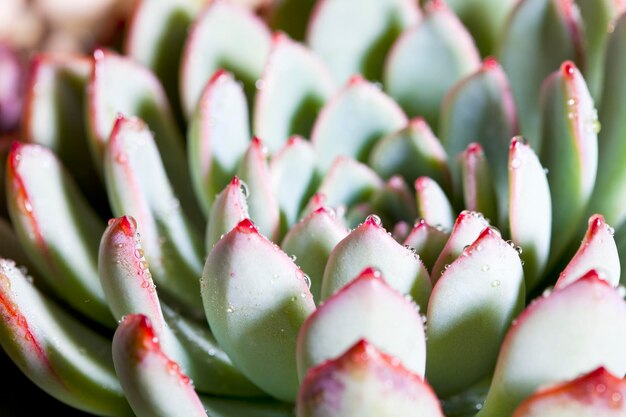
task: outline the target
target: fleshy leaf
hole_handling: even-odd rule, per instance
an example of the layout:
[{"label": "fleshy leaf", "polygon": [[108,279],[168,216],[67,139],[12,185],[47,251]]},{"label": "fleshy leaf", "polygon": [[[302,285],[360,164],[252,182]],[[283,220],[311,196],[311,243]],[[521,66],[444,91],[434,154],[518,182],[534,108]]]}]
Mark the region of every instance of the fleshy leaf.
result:
[{"label": "fleshy leaf", "polygon": [[347,157],[338,157],[332,165],[324,177],[316,193],[310,200],[304,212],[305,216],[320,207],[320,203],[339,212],[344,212],[347,208],[370,199],[374,192],[384,186],[383,182],[374,171],[373,171],[366,165]]},{"label": "fleshy leaf", "polygon": [[542,92],[542,118],[541,129],[542,145],[541,160],[549,171],[548,178],[552,200],[552,233],[550,263],[554,262],[562,253],[577,230],[577,226],[583,218],[594,186],[598,164],[598,143],[597,136],[599,125],[596,111],[583,77],[571,61],[567,61],[547,79]]},{"label": "fleshy leaf", "polygon": [[410,295],[423,310],[426,306],[431,290],[431,283],[426,269],[417,255],[394,240],[381,225],[380,220],[376,215],[367,216],[367,220],[355,229],[334,248],[329,257],[324,273],[321,291],[321,298],[325,300],[346,285],[366,267],[373,267],[378,269],[392,288],[401,293]]},{"label": "fleshy leaf", "polygon": [[253,99],[256,81],[260,78],[271,47],[271,35],[265,24],[251,12],[229,1],[217,1],[211,3],[196,20],[189,34],[183,52],[180,77],[181,99],[184,111],[188,116],[194,110],[205,85],[216,71],[221,68],[233,73],[236,78],[242,81],[249,100]]},{"label": "fleshy leaf", "polygon": [[254,137],[247,151],[243,157],[238,168],[237,173],[238,177],[247,184],[249,195],[247,201],[250,217],[255,223],[261,232],[271,240],[277,240],[279,236],[280,226],[280,212],[278,202],[273,189],[271,176],[266,159],[268,154],[268,151],[260,139]]},{"label": "fleshy leaf", "polygon": [[342,222],[338,220],[335,211],[326,207],[321,207],[294,225],[284,237],[281,247],[288,254],[293,257],[300,267],[308,274],[311,284],[310,290],[316,302],[319,301],[324,270],[330,253],[341,240],[347,236],[348,232]]},{"label": "fleshy leaf", "polygon": [[521,262],[517,251],[502,239],[494,229],[486,228],[477,240],[464,250],[461,256],[444,271],[434,288],[428,304],[427,325],[427,378],[439,396],[445,397],[459,392],[475,384],[491,372],[495,364],[501,342],[513,318],[522,310],[524,301],[524,276]]},{"label": "fleshy leaf", "polygon": [[481,212],[488,219],[498,220],[497,207],[494,185],[494,179],[487,160],[483,151],[483,147],[478,143],[473,142],[469,144],[465,150],[459,157],[462,194],[463,194],[463,207],[471,211]]},{"label": "fleshy leaf", "polygon": [[266,19],[271,28],[275,30],[280,30],[287,33],[294,39],[302,42],[305,38],[307,25],[316,4],[316,0],[284,0],[280,1],[269,1],[267,7]]},{"label": "fleshy leaf", "polygon": [[0,218],[0,258],[9,259],[26,268],[31,270],[31,264],[30,259],[21,244],[9,221],[1,217]]},{"label": "fleshy leaf", "polygon": [[242,86],[235,80],[231,74],[219,69],[207,84],[200,98],[196,111],[191,119],[187,139],[188,143],[187,147],[191,177],[196,193],[203,209],[208,213],[215,197],[228,183],[234,174],[238,163],[249,145],[250,135],[248,108]]},{"label": "fleshy leaf", "polygon": [[443,99],[448,90],[461,78],[475,71],[480,66],[479,55],[471,37],[453,12],[440,0],[428,2],[425,11],[425,15],[421,22],[403,33],[395,42],[386,59],[383,77],[386,90],[402,107],[410,117],[421,116],[432,126],[439,126],[439,115]]},{"label": "fleshy leaf", "polygon": [[622,14],[614,24],[614,30],[608,41],[605,65],[604,84],[599,120],[603,123],[598,138],[599,156],[597,177],[593,195],[590,201],[589,213],[602,213],[608,222],[619,229],[626,219],[626,202],[623,198],[626,194],[626,166],[622,157],[626,152],[626,143],[623,139],[626,134],[626,110],[621,104],[626,96],[626,86],[622,81],[626,68],[626,15]]},{"label": "fleshy leaf", "polygon": [[378,270],[371,268],[366,268],[352,281],[328,299],[306,320],[299,333],[297,349],[298,371],[301,381],[311,368],[339,356],[361,339],[365,339],[382,351],[392,356],[402,363],[405,368],[423,377],[426,360],[426,343],[423,324],[418,307],[388,285]]},{"label": "fleshy leaf", "polygon": [[418,216],[424,219],[427,223],[449,230],[453,227],[454,215],[452,206],[441,186],[432,179],[428,177],[419,177],[415,182],[416,197],[417,203]]},{"label": "fleshy leaf", "polygon": [[199,285],[203,258],[200,241],[197,231],[193,229],[182,210],[181,204],[174,193],[167,177],[153,138],[147,126],[140,119],[119,117],[117,121],[108,144],[104,158],[106,185],[113,211],[116,216],[128,215],[134,217],[138,223],[142,246],[155,281],[163,291],[193,311],[202,309]]},{"label": "fleshy leaf", "polygon": [[[418,22],[421,14],[417,2],[406,0],[389,0],[369,2],[363,2],[359,0],[327,0],[318,3],[314,10],[309,23],[307,34],[307,40],[311,47],[329,66],[336,81],[342,84],[354,74],[362,74],[368,80],[381,80],[384,59],[396,38],[406,29]],[[348,18],[350,23],[346,24]]]},{"label": "fleshy leaf", "polygon": [[302,384],[297,400],[297,416],[302,417],[352,417],[356,416],[371,417],[383,415],[413,417],[443,417],[440,403],[430,387],[417,375],[406,370],[397,359],[380,352],[366,341],[362,339],[341,356],[310,370]]},{"label": "fleshy leaf", "polygon": [[33,58],[30,71],[29,88],[26,97],[22,127],[22,135],[25,142],[40,144],[52,150],[72,174],[83,192],[89,198],[97,199],[102,190],[92,159],[88,158],[89,152],[84,113],[86,107],[85,98],[85,91],[91,69],[90,61],[86,57],[67,55],[42,55]]},{"label": "fleshy leaf", "polygon": [[241,222],[215,245],[208,256],[202,278],[202,295],[207,319],[215,337],[237,368],[253,382],[274,397],[287,401],[295,400],[298,383],[295,354],[297,334],[306,317],[316,309],[306,281],[304,272],[283,252],[268,239],[260,235],[252,222],[247,219]]},{"label": "fleshy leaf", "polygon": [[540,149],[540,116],[539,107],[541,86],[545,78],[559,67],[564,60],[571,59],[581,64],[583,58],[582,29],[578,10],[572,0],[527,0],[517,2],[501,34],[498,57],[508,77],[517,107],[521,133],[530,143],[532,148]]},{"label": "fleshy leaf", "polygon": [[581,277],[591,269],[595,269],[602,273],[601,277],[616,288],[620,281],[620,274],[621,270],[619,256],[614,237],[614,229],[605,223],[603,216],[596,214],[589,219],[589,226],[578,250],[562,273],[561,272],[554,288],[561,288],[570,284]]},{"label": "fleshy leaf", "polygon": [[148,318],[140,314],[132,314],[125,317],[119,325],[113,338],[113,357],[116,371],[133,410],[138,417],[208,416],[191,382],[190,378],[181,371],[179,365],[165,354],[161,349],[160,342]]},{"label": "fleshy leaf", "polygon": [[485,58],[481,68],[455,85],[446,96],[442,106],[440,137],[448,155],[456,155],[465,150],[470,143],[477,142],[482,145],[491,171],[497,199],[499,218],[490,217],[494,224],[505,224],[508,204],[507,163],[506,155],[511,138],[517,133],[517,119],[515,105],[506,76],[497,61],[492,58]]},{"label": "fleshy leaf", "polygon": [[417,215],[413,193],[401,176],[393,176],[386,182],[384,187],[378,190],[371,198],[371,207],[372,211],[378,214],[384,224],[391,224],[395,221],[401,220],[408,222],[413,221]]},{"label": "fleshy leaf", "polygon": [[439,227],[435,227],[427,223],[424,219],[420,219],[413,227],[405,239],[403,244],[410,247],[419,255],[427,269],[431,271],[437,259],[448,241],[450,234]]},{"label": "fleshy leaf", "polygon": [[468,211],[464,211],[459,214],[451,231],[450,236],[444,247],[438,257],[431,271],[431,279],[434,285],[444,270],[457,258],[461,255],[465,247],[473,243],[479,236],[485,228],[489,226],[489,222],[484,217],[481,213]]},{"label": "fleshy leaf", "polygon": [[270,165],[271,179],[281,212],[281,231],[287,231],[296,223],[302,210],[311,196],[318,181],[316,166],[315,151],[309,142],[298,136],[291,137],[283,148],[273,156]]},{"label": "fleshy leaf", "polygon": [[204,406],[210,417],[240,417],[244,416],[265,417],[294,417],[293,405],[274,401],[252,401],[248,399],[240,400],[236,400],[223,397],[208,397],[202,396],[200,398]]},{"label": "fleshy leaf", "polygon": [[304,46],[292,41],[283,33],[274,34],[272,47],[263,73],[257,84],[258,91],[255,97],[253,117],[253,129],[256,136],[262,137],[273,154],[282,147],[289,137],[296,134],[309,137],[311,129],[319,111],[334,91],[334,83],[323,61]]},{"label": "fleshy leaf", "polygon": [[550,246],[552,219],[552,201],[547,178],[538,157],[522,137],[516,137],[511,142],[509,156],[509,226],[512,241],[523,249],[521,256],[524,261],[524,270],[526,286],[528,293],[534,288],[542,276],[548,260]]},{"label": "fleshy leaf", "polygon": [[61,401],[75,408],[98,415],[129,416],[131,412],[115,373],[111,359],[110,341],[80,322],[74,317],[40,293],[15,265],[12,261],[0,259],[0,343],[3,349],[26,376],[44,391]]},{"label": "fleshy leaf", "polygon": [[111,327],[115,324],[109,310],[98,278],[97,265],[98,243],[105,225],[81,195],[72,179],[51,151],[40,145],[15,143],[9,155],[7,170],[7,191],[9,212],[18,237],[22,245],[48,285],[70,305],[92,319]]},{"label": "fleshy leaf", "polygon": [[560,417],[566,415],[606,417],[618,417],[626,412],[626,381],[612,374],[603,367],[599,367],[595,370],[585,374],[571,381],[542,389],[536,392],[522,403],[516,410],[512,417]]},{"label": "fleshy leaf", "polygon": [[510,12],[517,2],[516,0],[446,0],[449,5],[459,17],[462,22],[471,34],[482,56],[487,56],[494,53]]},{"label": "fleshy leaf", "polygon": [[320,168],[325,171],[329,168],[338,156],[348,156],[361,161],[366,161],[373,147],[380,138],[405,126],[408,121],[402,110],[395,102],[375,85],[358,76],[354,76],[347,83],[324,107],[320,113],[314,125],[311,135],[311,139],[316,149]]},{"label": "fleshy leaf", "polygon": [[616,375],[623,375],[626,371],[626,358],[623,354],[626,348],[626,304],[617,290],[611,287],[592,270],[586,276],[571,284],[539,299],[527,307],[509,330],[501,348],[491,387],[485,403],[478,416],[483,417],[510,415],[519,403],[540,387],[571,379],[602,366]]},{"label": "fleshy leaf", "polygon": [[248,211],[248,206],[246,200],[248,196],[248,192],[247,185],[241,181],[235,176],[230,183],[217,197],[215,202],[212,207],[208,223],[208,227],[205,239],[205,246],[208,252],[220,238],[238,224],[242,219],[249,218]]},{"label": "fleshy leaf", "polygon": [[162,157],[164,166],[181,201],[188,211],[191,218],[197,225],[202,225],[204,220],[192,187],[188,170],[180,168],[187,166],[183,140],[172,114],[163,88],[152,72],[129,58],[107,51],[97,49],[93,55],[93,67],[87,91],[88,103],[87,120],[89,131],[91,149],[98,167],[102,168],[104,153],[119,114],[129,117],[138,117],[144,120],[154,134],[155,142]]},{"label": "fleshy leaf", "polygon": [[411,120],[408,125],[397,131],[391,133],[381,139],[375,146],[369,158],[369,165],[380,175],[385,179],[389,178],[394,175],[402,175],[408,183],[413,183],[419,176],[427,176],[432,178],[447,190],[451,190],[451,178],[448,165],[448,158],[445,150],[424,119],[418,117]]},{"label": "fleshy leaf", "polygon": [[585,58],[585,78],[592,96],[598,102],[600,101],[605,70],[610,70],[604,67],[607,56],[607,42],[610,35],[615,30],[615,21],[626,9],[626,3],[621,0],[575,0],[578,6],[584,23]]}]

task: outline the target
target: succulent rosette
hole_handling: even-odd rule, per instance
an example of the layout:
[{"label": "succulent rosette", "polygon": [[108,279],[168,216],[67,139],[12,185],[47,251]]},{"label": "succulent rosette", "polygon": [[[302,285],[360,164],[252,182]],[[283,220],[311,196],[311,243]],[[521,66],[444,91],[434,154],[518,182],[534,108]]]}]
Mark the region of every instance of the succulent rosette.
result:
[{"label": "succulent rosette", "polygon": [[420,5],[412,0],[340,0],[256,2],[139,1],[126,33],[124,52],[101,48],[89,56],[39,55],[32,60],[20,141],[2,142],[7,212],[0,221],[0,346],[37,387],[69,406],[94,415],[261,417],[446,416],[507,417],[626,416],[626,304],[620,283],[626,232],[626,115],[626,14],[626,3],[612,0],[432,0]]}]

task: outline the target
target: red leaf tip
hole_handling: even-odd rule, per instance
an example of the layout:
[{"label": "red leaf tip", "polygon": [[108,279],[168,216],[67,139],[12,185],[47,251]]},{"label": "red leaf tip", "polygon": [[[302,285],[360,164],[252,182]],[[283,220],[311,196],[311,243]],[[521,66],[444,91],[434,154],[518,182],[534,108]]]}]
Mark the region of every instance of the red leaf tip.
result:
[{"label": "red leaf tip", "polygon": [[564,63],[561,66],[561,71],[564,77],[571,79],[573,78],[575,74],[576,68],[575,64],[571,61],[567,60],[569,61],[562,62]]},{"label": "red leaf tip", "polygon": [[355,86],[365,82],[365,78],[360,74],[353,74],[349,79],[347,85],[351,87],[351,86]]},{"label": "red leaf tip", "polygon": [[285,32],[281,31],[277,31],[273,33],[272,37],[272,41],[274,45],[276,45],[289,40],[289,37]]},{"label": "red leaf tip", "polygon": [[135,235],[137,228],[137,223],[135,219],[131,216],[123,216],[119,218],[119,226],[123,233],[127,236],[132,237]]},{"label": "red leaf tip", "polygon": [[210,79],[208,84],[213,84],[217,82],[225,76],[229,74],[225,69],[221,68],[214,73]]},{"label": "red leaf tip", "polygon": [[525,137],[521,136],[517,136],[513,137],[511,141],[510,148],[512,150],[518,149],[518,147],[523,146],[527,146],[528,142]]},{"label": "red leaf tip", "polygon": [[595,214],[590,217],[588,222],[589,230],[592,234],[600,230],[606,225],[604,217],[600,214]]},{"label": "red leaf tip", "polygon": [[600,283],[604,285],[610,286],[610,285],[606,278],[606,274],[603,272],[599,270],[595,269],[591,269],[583,275],[578,281],[580,282],[585,281]]},{"label": "red leaf tip", "polygon": [[232,186],[239,187],[240,185],[240,181],[237,176],[234,176],[231,181],[230,184]]},{"label": "red leaf tip", "polygon": [[379,216],[375,214],[371,214],[367,216],[365,220],[364,225],[378,227],[376,228],[381,228],[382,226],[382,222]]},{"label": "red leaf tip", "polygon": [[467,146],[466,151],[467,156],[478,156],[483,154],[483,150],[482,146],[478,143],[476,142],[472,142]]},{"label": "red leaf tip", "polygon": [[482,64],[482,69],[486,71],[497,69],[499,66],[499,64],[496,58],[492,56],[487,56],[484,60]]},{"label": "red leaf tip", "polygon": [[438,11],[447,10],[447,5],[445,1],[441,0],[431,0],[426,6],[426,10],[429,14],[430,13]]},{"label": "red leaf tip", "polygon": [[374,279],[378,279],[378,280],[382,279],[382,275],[381,271],[377,268],[373,267],[369,266],[371,267],[367,267],[358,275],[357,280]]},{"label": "red leaf tip", "polygon": [[252,234],[258,234],[258,230],[252,221],[248,218],[247,218],[238,223],[237,227],[236,225],[236,230],[241,233]]}]

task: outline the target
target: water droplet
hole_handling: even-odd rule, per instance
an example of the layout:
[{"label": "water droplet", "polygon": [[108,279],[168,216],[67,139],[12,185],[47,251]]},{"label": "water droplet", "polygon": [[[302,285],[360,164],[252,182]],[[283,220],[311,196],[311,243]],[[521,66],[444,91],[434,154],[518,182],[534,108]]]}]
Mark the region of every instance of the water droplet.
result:
[{"label": "water droplet", "polygon": [[366,217],[365,222],[368,223],[373,224],[379,227],[382,226],[382,222],[379,216],[375,214],[371,214]]},{"label": "water droplet", "polygon": [[548,175],[547,174],[549,173],[549,169],[548,168],[544,168],[543,170],[544,174]]},{"label": "water droplet", "polygon": [[499,287],[501,284],[502,283],[498,280],[494,280],[493,282],[492,280],[491,286],[494,288]]},{"label": "water droplet", "polygon": [[553,290],[553,287],[548,287],[543,291],[542,296],[542,297],[546,298],[549,297]]},{"label": "water droplet", "polygon": [[256,79],[255,85],[256,89],[261,90],[262,90],[265,84],[265,81],[262,79],[258,79],[257,81]]},{"label": "water droplet", "polygon": [[303,278],[306,284],[309,289],[311,288],[311,281],[310,277],[306,274],[304,274]]},{"label": "water droplet", "polygon": [[121,152],[117,154],[115,159],[117,163],[121,164],[125,164],[128,160],[127,156],[125,153]]},{"label": "water droplet", "polygon": [[607,226],[607,232],[610,236],[614,236],[615,232],[614,228],[608,225]]},{"label": "water droplet", "polygon": [[450,264],[444,264],[444,270],[447,270],[450,266]]},{"label": "water droplet", "polygon": [[595,388],[597,393],[604,393],[606,390],[606,385],[601,383],[598,383]]},{"label": "water droplet", "polygon": [[481,271],[485,272],[489,271],[490,267],[489,265],[485,264],[486,265],[482,265],[481,270]]},{"label": "water droplet", "polygon": [[570,98],[567,102],[568,107],[569,106],[573,106],[577,104],[578,101],[577,100],[575,97]]},{"label": "water droplet", "polygon": [[231,306],[229,306],[226,310],[227,313],[233,313],[234,311],[233,307]]},{"label": "water droplet", "polygon": [[480,245],[476,245],[478,246],[475,248],[477,252],[479,252],[483,250],[483,248],[481,244],[478,244]]},{"label": "water droplet", "polygon": [[276,272],[275,274],[272,275],[272,281],[274,281],[278,280],[279,276]]},{"label": "water droplet", "polygon": [[107,223],[109,226],[113,224],[115,222],[115,218],[110,218]]},{"label": "water droplet", "polygon": [[293,262],[295,262],[297,260],[297,256],[295,255],[291,255],[291,257],[290,257]]},{"label": "water droplet", "polygon": [[139,248],[135,250],[134,254],[136,258],[141,259],[144,255],[143,250],[140,248]]},{"label": "water droplet", "polygon": [[141,283],[141,287],[143,288],[147,288],[151,285],[150,284],[148,281],[144,281]]},{"label": "water droplet", "polygon": [[625,287],[621,285],[619,287],[618,285],[617,291],[621,298],[622,296],[622,298],[626,297],[626,287]]},{"label": "water droplet", "polygon": [[516,169],[520,167],[521,165],[521,160],[518,158],[516,157],[511,160],[511,167],[512,169]]},{"label": "water droplet", "polygon": [[249,196],[249,189],[248,185],[244,181],[240,179],[239,181],[240,183],[240,190],[245,198],[247,199]]}]

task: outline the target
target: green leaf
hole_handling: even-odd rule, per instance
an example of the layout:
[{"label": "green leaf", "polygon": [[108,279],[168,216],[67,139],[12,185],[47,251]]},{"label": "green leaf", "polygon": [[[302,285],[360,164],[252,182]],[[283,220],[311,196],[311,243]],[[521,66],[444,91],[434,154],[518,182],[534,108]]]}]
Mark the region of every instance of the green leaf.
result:
[{"label": "green leaf", "polygon": [[365,339],[382,351],[392,356],[402,363],[405,368],[423,377],[426,361],[426,343],[423,323],[417,306],[389,286],[379,271],[373,268],[366,268],[346,286],[328,299],[306,320],[299,334],[297,347],[298,373],[302,381],[308,370],[330,359],[336,358],[361,339]]},{"label": "green leaf", "polygon": [[40,388],[55,398],[75,408],[98,415],[120,416],[131,416],[132,414],[113,367],[110,341],[79,321],[75,317],[40,293],[31,282],[12,261],[0,259],[0,312],[3,318],[0,322],[0,344],[3,349],[26,376]]},{"label": "green leaf", "polygon": [[429,382],[440,397],[448,397],[472,386],[490,373],[495,364],[501,342],[513,318],[522,310],[524,303],[524,277],[521,262],[517,251],[503,240],[496,231],[486,228],[475,242],[470,245],[442,274],[434,288],[428,304],[427,325],[427,362],[426,373]]},{"label": "green leaf", "polygon": [[221,68],[233,73],[236,78],[242,81],[250,104],[254,96],[256,81],[260,78],[271,48],[271,34],[264,22],[249,11],[233,2],[219,1],[209,4],[195,22],[187,38],[183,52],[180,76],[181,100],[185,114],[190,115],[196,107],[197,103],[206,84],[214,73]]},{"label": "green leaf", "polygon": [[419,177],[415,182],[416,197],[418,216],[423,219],[428,223],[447,230],[452,228],[454,221],[454,213],[451,204],[442,188],[432,179],[428,177]]},{"label": "green leaf", "polygon": [[401,176],[394,176],[389,179],[381,189],[377,190],[371,199],[371,207],[372,211],[378,214],[384,224],[392,224],[398,221],[412,222],[417,216],[413,193]]},{"label": "green leaf", "polygon": [[310,136],[313,124],[321,108],[334,92],[334,83],[324,62],[307,48],[291,40],[284,34],[279,33],[274,35],[271,50],[263,73],[257,84],[258,91],[254,101],[253,124],[254,134],[264,139],[271,153],[278,151],[292,135]]},{"label": "green leaf", "polygon": [[540,150],[540,115],[539,106],[541,85],[546,77],[558,68],[563,61],[571,59],[580,64],[583,60],[582,28],[578,10],[571,0],[527,0],[518,2],[510,15],[501,35],[498,56],[510,82],[518,111],[521,133],[530,143],[532,148]]},{"label": "green leaf", "polygon": [[519,403],[540,387],[568,380],[595,369],[601,364],[611,372],[621,376],[626,372],[626,358],[623,353],[626,348],[626,303],[616,289],[612,288],[592,270],[585,277],[530,304],[511,327],[503,343],[498,359],[491,387],[484,405],[477,417],[492,417],[510,415]]},{"label": "green leaf", "polygon": [[201,396],[200,398],[205,408],[211,417],[240,417],[244,416],[265,417],[294,417],[293,405],[289,404],[272,401],[261,401],[239,400],[222,397],[211,397]]},{"label": "green leaf", "polygon": [[295,355],[297,335],[303,322],[315,309],[313,298],[308,288],[303,271],[283,252],[268,239],[260,235],[250,220],[245,219],[215,245],[208,256],[202,278],[202,295],[207,319],[216,339],[238,369],[260,388],[277,398],[286,401],[295,401],[298,384]]},{"label": "green leaf", "polygon": [[366,161],[373,147],[379,139],[388,134],[399,129],[407,124],[406,116],[394,101],[377,87],[359,76],[354,76],[348,82],[324,107],[315,122],[311,136],[311,140],[317,152],[319,165],[322,171],[327,171],[338,156],[348,156],[361,161]]},{"label": "green leaf", "polygon": [[413,227],[402,244],[411,248],[419,255],[427,269],[431,271],[436,261],[447,242],[450,235],[440,227],[435,227],[427,223],[424,219],[420,219]]},{"label": "green leaf", "polygon": [[107,190],[113,211],[116,216],[128,215],[134,217],[138,224],[143,249],[155,281],[168,296],[172,297],[192,312],[201,312],[202,306],[200,295],[199,280],[202,269],[203,252],[199,234],[191,225],[181,207],[180,203],[171,186],[153,138],[148,128],[140,119],[120,117],[117,121],[106,149],[104,163]]},{"label": "green leaf", "polygon": [[195,193],[202,208],[207,215],[216,196],[228,183],[234,174],[238,163],[249,145],[250,137],[247,102],[241,85],[235,80],[231,74],[219,69],[208,82],[201,96],[196,110],[190,121],[187,137],[187,153],[191,178],[193,182]]},{"label": "green leaf", "polygon": [[549,265],[553,263],[563,252],[577,231],[577,227],[584,218],[586,207],[589,202],[595,181],[598,164],[598,124],[597,113],[582,76],[572,62],[567,61],[562,64],[560,69],[552,74],[545,82],[542,97],[542,115],[541,132],[542,142],[541,159],[548,170],[548,179],[552,196],[552,235]]},{"label": "green leaf", "polygon": [[209,252],[213,246],[223,235],[229,231],[245,218],[249,218],[247,201],[248,193],[249,192],[246,184],[242,182],[235,176],[230,183],[217,197],[213,205],[209,218],[207,232],[205,238],[205,246]]},{"label": "green leaf", "polygon": [[361,340],[340,356],[312,369],[307,375],[300,391],[297,404],[297,415],[303,417],[347,417],[377,415],[416,417],[443,417],[440,403],[430,387],[423,379],[407,370],[396,359],[381,352],[365,340]]},{"label": "green leaf", "polygon": [[402,107],[410,117],[421,116],[432,126],[439,126],[439,115],[442,101],[448,90],[461,78],[477,70],[480,64],[478,53],[471,37],[453,12],[441,1],[428,2],[423,20],[400,36],[395,42],[386,59],[383,77],[385,88],[388,92]]},{"label": "green leaf", "polygon": [[384,59],[392,44],[403,31],[419,21],[421,13],[416,2],[409,0],[388,0],[363,2],[359,0],[327,0],[318,3],[310,19],[307,34],[307,42],[311,47],[329,66],[337,83],[345,83],[353,74],[361,74],[369,80],[381,80]]},{"label": "green leaf", "polygon": [[266,7],[269,9],[267,13],[266,19],[273,30],[279,30],[285,32],[294,39],[302,42],[305,38],[307,29],[307,25],[315,8],[316,0],[284,0],[280,1],[271,1]]},{"label": "green leaf", "polygon": [[394,240],[380,224],[380,220],[376,215],[371,215],[345,238],[335,246],[329,257],[324,273],[321,292],[322,301],[327,299],[346,285],[364,269],[368,267],[377,268],[386,279],[388,284],[397,291],[403,294],[410,295],[423,310],[426,306],[431,290],[431,283],[426,269],[417,255]]},{"label": "green leaf", "polygon": [[494,180],[482,147],[479,143],[471,142],[459,157],[461,179],[463,199],[463,207],[471,211],[480,212],[488,219],[498,220],[496,198],[494,186]]},{"label": "green leaf", "polygon": [[43,146],[15,142],[9,155],[7,167],[7,184],[8,207],[12,222],[20,242],[50,288],[74,308],[94,320],[112,328],[115,323],[110,312],[98,277],[97,266],[98,244],[104,228],[103,222],[91,208],[80,193],[72,179],[52,152]]}]

